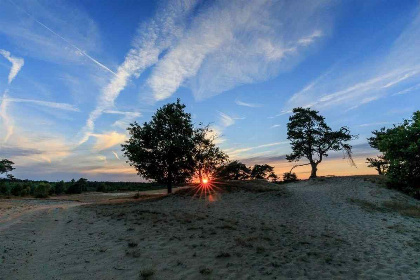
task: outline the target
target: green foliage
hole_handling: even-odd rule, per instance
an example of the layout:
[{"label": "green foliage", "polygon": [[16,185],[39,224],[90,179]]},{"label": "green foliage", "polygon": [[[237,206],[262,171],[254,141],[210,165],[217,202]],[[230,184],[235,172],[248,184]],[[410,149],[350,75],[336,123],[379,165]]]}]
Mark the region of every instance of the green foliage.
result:
[{"label": "green foliage", "polygon": [[61,181],[57,182],[54,186],[54,193],[57,194],[61,194],[65,192],[65,185],[64,181]]},{"label": "green foliage", "polygon": [[74,181],[74,179],[70,182],[70,186],[67,189],[66,193],[69,194],[79,194],[83,192],[81,191],[86,191],[87,189],[88,183],[87,179],[83,178],[81,178],[77,181]]},{"label": "green foliage", "polygon": [[34,190],[34,196],[37,198],[45,198],[49,196],[50,189],[51,187],[49,183],[46,183],[42,182],[36,186]]},{"label": "green foliage", "polygon": [[383,128],[379,130],[373,131],[374,136],[368,139],[368,140],[372,147],[376,148],[383,153],[383,157],[389,164],[387,175],[390,185],[391,186],[413,195],[420,197],[420,111],[418,111],[413,114],[412,120],[406,120],[401,124],[388,129]]},{"label": "green foliage", "polygon": [[342,127],[337,131],[333,131],[325,122],[325,118],[318,113],[320,112],[306,108],[295,108],[293,111],[293,115],[289,117],[289,122],[287,125],[288,133],[287,131],[288,138],[291,142],[292,149],[292,153],[286,156],[286,159],[291,162],[294,161],[298,161],[303,157],[307,158],[312,168],[311,178],[315,178],[318,164],[327,156],[329,151],[338,151],[343,150],[351,161],[353,163],[351,155],[351,146],[347,142],[357,137],[352,135],[347,127]]},{"label": "green foliage", "polygon": [[124,155],[128,158],[130,165],[135,167],[139,175],[147,179],[152,179],[160,183],[167,184],[169,194],[172,190],[172,185],[183,183],[190,179],[193,175],[195,166],[194,157],[194,130],[190,114],[184,111],[185,107],[178,98],[176,103],[167,104],[158,109],[150,122],[146,122],[141,126],[135,122],[131,124],[128,130],[130,137],[126,144],[122,144]]},{"label": "green foliage", "polygon": [[369,167],[375,168],[378,172],[379,175],[383,175],[387,172],[389,165],[388,161],[382,156],[378,156],[377,158],[367,158],[368,168]]},{"label": "green foliage", "polygon": [[277,176],[274,172],[274,167],[267,164],[260,165],[256,164],[252,169],[251,174],[250,173],[251,178],[256,179],[273,180],[274,182],[277,178]]},{"label": "green foliage", "polygon": [[11,193],[10,189],[8,185],[8,184],[3,181],[0,181],[0,194],[2,195],[9,196]]},{"label": "green foliage", "polygon": [[15,164],[11,161],[6,159],[2,159],[4,160],[0,160],[0,174],[2,174],[10,172],[13,170],[14,170],[13,165]]},{"label": "green foliage", "polygon": [[195,167],[196,173],[199,178],[200,182],[202,183],[203,176],[209,177],[213,177],[217,170],[222,164],[228,160],[228,155],[226,154],[217,147],[215,143],[216,137],[213,132],[208,126],[204,126],[206,127],[199,128],[194,131],[194,149],[193,158],[195,163]]},{"label": "green foliage", "polygon": [[296,174],[292,172],[285,172],[283,175],[283,181],[286,182],[293,182],[298,181],[298,179]]},{"label": "green foliage", "polygon": [[244,164],[238,161],[232,161],[228,163],[228,164],[220,166],[217,171],[217,177],[222,179],[229,180],[242,180],[247,179],[249,178],[251,174],[251,170]]}]

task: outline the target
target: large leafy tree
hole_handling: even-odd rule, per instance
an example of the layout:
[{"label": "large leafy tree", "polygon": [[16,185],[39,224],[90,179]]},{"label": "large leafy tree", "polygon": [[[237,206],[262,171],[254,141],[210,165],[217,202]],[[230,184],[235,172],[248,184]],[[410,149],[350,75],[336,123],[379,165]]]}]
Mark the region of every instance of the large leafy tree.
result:
[{"label": "large leafy tree", "polygon": [[326,123],[324,117],[320,115],[318,111],[307,108],[294,108],[292,117],[290,116],[287,126],[288,132],[287,131],[288,138],[291,142],[292,149],[292,153],[286,156],[286,159],[290,161],[298,161],[303,157],[308,158],[309,162],[301,165],[311,165],[311,178],[317,178],[317,168],[324,158],[328,156],[328,151],[344,151],[346,156],[349,158],[351,163],[354,164],[351,155],[351,150],[352,146],[346,142],[357,137],[352,135],[347,127],[341,127],[338,131],[333,131]]},{"label": "large leafy tree", "polygon": [[418,111],[413,114],[412,120],[406,120],[401,124],[388,129],[383,128],[379,130],[373,131],[374,136],[368,139],[371,146],[383,153],[383,157],[389,164],[387,175],[392,185],[402,190],[420,197],[420,111]]},{"label": "large leafy tree", "polygon": [[198,177],[201,183],[203,183],[203,176],[210,177],[216,172],[218,167],[228,160],[228,155],[221,151],[219,147],[216,146],[215,141],[217,137],[210,128],[209,126],[204,126],[206,127],[201,127],[195,130],[194,135],[194,141],[195,145],[193,157],[194,158],[196,174]]},{"label": "large leafy tree", "polygon": [[275,180],[278,178],[276,174],[274,172],[274,167],[267,164],[260,165],[256,164],[257,165],[254,165],[251,171],[251,177],[254,179],[274,180]]},{"label": "large leafy tree", "polygon": [[2,174],[10,172],[15,169],[13,166],[14,164],[15,163],[7,159],[3,159],[1,160],[0,161],[0,174]]},{"label": "large leafy tree", "polygon": [[246,179],[250,177],[251,170],[244,164],[236,160],[237,161],[232,161],[218,168],[217,175],[219,178],[227,180],[242,180]]},{"label": "large leafy tree", "polygon": [[194,159],[194,130],[190,114],[184,111],[185,107],[178,98],[177,103],[170,103],[158,109],[150,122],[146,122],[141,126],[135,122],[127,129],[131,138],[122,145],[124,154],[128,159],[129,164],[135,167],[139,175],[167,185],[168,193],[172,193],[172,186],[177,184],[184,183],[193,176],[195,164]]}]

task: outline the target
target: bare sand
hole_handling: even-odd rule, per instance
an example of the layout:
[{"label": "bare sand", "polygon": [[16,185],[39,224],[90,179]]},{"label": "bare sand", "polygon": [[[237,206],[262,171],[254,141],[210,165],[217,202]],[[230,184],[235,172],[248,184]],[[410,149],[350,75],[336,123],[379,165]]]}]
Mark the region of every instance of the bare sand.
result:
[{"label": "bare sand", "polygon": [[241,186],[248,191],[240,191],[241,183],[229,193],[225,191],[204,199],[178,194],[167,196],[155,194],[151,197],[145,196],[138,200],[133,200],[128,196],[108,197],[104,200],[87,198],[75,200],[31,200],[27,203],[20,200],[0,200],[0,279],[282,279],[420,279],[420,202],[395,191],[389,190],[372,183],[368,177],[345,177],[320,179],[278,186],[259,182],[256,188],[249,182]]}]

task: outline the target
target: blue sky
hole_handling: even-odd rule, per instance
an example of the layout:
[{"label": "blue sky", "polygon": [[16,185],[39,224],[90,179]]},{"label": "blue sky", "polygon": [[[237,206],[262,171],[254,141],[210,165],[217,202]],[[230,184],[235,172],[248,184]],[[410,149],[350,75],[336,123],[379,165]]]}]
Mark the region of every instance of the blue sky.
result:
[{"label": "blue sky", "polygon": [[[248,164],[267,163],[275,165],[277,173],[286,172],[292,165],[283,158],[290,150],[286,137],[286,126],[291,109],[299,106],[310,107],[320,111],[332,128],[347,125],[359,138],[353,142],[357,168],[351,167],[341,153],[333,154],[318,167],[320,175],[366,174],[375,172],[366,167],[365,158],[377,152],[368,147],[366,140],[372,130],[400,122],[420,107],[420,10],[418,1],[152,1],[83,1],[1,0],[0,8],[0,157],[12,159],[16,164],[15,177],[22,178],[57,180],[85,177],[91,180],[141,180],[122,155],[120,145],[127,138],[126,127],[132,121],[147,122],[155,110],[164,104],[181,98],[196,123],[210,123],[219,137],[219,145],[234,159],[242,160]],[[303,167],[296,171],[301,178],[308,177],[308,170]]]}]

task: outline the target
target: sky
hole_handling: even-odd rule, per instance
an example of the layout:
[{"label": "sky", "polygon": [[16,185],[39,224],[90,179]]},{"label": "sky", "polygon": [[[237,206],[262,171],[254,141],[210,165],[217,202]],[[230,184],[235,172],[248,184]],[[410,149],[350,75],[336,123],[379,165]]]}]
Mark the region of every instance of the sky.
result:
[{"label": "sky", "polygon": [[[368,146],[367,139],[373,130],[399,123],[420,108],[420,2],[407,0],[383,1],[314,1],[310,0],[288,1],[224,1],[180,0],[176,1],[50,0],[0,0],[0,158],[7,158],[15,162],[14,176],[21,179],[68,180],[81,177],[101,181],[142,181],[123,156],[120,145],[129,137],[126,130],[130,122],[147,122],[159,107],[180,98],[196,124],[209,123],[218,136],[218,145],[234,160],[239,160],[249,165],[266,163],[274,166],[278,174],[288,171],[295,164],[286,161],[285,155],[291,151],[286,128],[291,110],[296,107],[309,107],[319,111],[334,130],[346,125],[359,138],[352,141],[356,167],[351,166],[341,152],[333,153],[319,165],[319,175],[341,175],[374,174],[374,170],[366,167],[365,158],[379,153]],[[308,167],[299,167],[295,169],[299,178],[307,178],[311,173]]]}]

